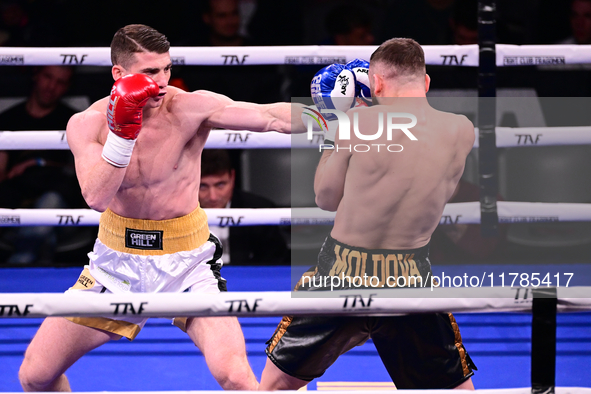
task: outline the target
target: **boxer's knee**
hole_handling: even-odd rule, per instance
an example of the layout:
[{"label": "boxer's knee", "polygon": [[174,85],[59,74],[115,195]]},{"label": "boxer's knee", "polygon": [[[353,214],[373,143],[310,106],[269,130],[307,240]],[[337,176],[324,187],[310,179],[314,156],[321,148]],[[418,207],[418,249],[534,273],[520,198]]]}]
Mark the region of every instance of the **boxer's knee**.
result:
[{"label": "boxer's knee", "polygon": [[232,362],[224,369],[216,374],[216,379],[220,385],[225,390],[258,390],[258,382],[246,360],[236,360],[236,362]]},{"label": "boxer's knee", "polygon": [[59,391],[69,391],[69,384],[66,377],[62,374],[55,371],[50,368],[44,367],[39,363],[35,362],[34,358],[26,354],[23,362],[20,367],[18,375],[21,386],[25,392]]}]

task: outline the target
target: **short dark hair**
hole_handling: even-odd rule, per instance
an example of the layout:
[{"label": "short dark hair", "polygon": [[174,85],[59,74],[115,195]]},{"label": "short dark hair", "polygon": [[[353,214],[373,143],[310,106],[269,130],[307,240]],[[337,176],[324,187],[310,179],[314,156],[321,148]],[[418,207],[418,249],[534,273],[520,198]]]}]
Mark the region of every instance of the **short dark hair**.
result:
[{"label": "short dark hair", "polygon": [[373,53],[370,58],[370,64],[379,63],[383,63],[391,69],[392,73],[386,75],[387,79],[400,76],[418,76],[426,73],[424,53],[422,48],[415,40],[408,38],[393,38],[384,42]]},{"label": "short dark hair", "polygon": [[224,174],[230,172],[233,168],[229,153],[223,149],[206,149],[202,151],[201,164],[201,176],[219,175]]},{"label": "short dark hair", "polygon": [[165,35],[148,26],[140,24],[131,24],[119,29],[115,34],[111,43],[111,60],[113,65],[119,65],[127,67],[134,62],[134,53],[149,52],[154,52],[160,54],[168,52],[170,48],[170,43]]}]

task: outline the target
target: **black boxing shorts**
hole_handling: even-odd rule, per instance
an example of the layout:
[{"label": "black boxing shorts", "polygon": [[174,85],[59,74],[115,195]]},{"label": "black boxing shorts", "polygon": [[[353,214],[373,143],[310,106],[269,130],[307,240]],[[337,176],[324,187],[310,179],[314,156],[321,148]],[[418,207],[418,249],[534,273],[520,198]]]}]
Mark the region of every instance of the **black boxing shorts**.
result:
[{"label": "black boxing shorts", "polygon": [[[285,316],[267,344],[266,352],[270,360],[281,370],[291,376],[309,381],[319,377],[343,354],[354,347],[362,345],[371,338],[386,369],[398,389],[443,389],[456,387],[471,377],[476,368],[463,345],[459,329],[452,313],[439,313],[384,317],[339,316],[335,317],[299,317]],[[340,275],[345,278],[350,277],[377,276],[380,281],[397,275],[403,277],[420,276],[425,279],[432,274],[428,257],[428,245],[422,248],[410,250],[371,250],[353,247],[339,242],[329,236],[322,247],[318,259],[318,265],[304,274],[296,287],[296,291],[327,290],[315,285],[303,286],[304,278],[319,278],[327,274]],[[339,289],[348,288],[342,285]]]},{"label": "black boxing shorts", "polygon": [[383,249],[372,250],[351,246],[338,241],[328,235],[318,256],[317,266],[312,268],[304,274],[296,286],[296,291],[323,290],[342,290],[352,288],[377,288],[414,287],[430,287],[432,276],[431,265],[429,259],[429,245],[419,248],[399,251]]}]

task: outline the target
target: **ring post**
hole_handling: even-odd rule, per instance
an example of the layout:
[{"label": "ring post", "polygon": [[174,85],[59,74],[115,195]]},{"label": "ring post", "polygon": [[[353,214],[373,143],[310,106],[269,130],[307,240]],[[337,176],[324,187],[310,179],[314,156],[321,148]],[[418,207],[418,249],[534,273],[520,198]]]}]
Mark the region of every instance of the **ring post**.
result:
[{"label": "ring post", "polygon": [[483,237],[493,237],[498,235],[498,219],[497,206],[498,180],[496,139],[495,129],[496,123],[496,22],[496,6],[494,0],[479,0],[478,12],[479,57],[478,90],[479,96],[478,107],[479,149],[479,175],[481,218],[481,233]]},{"label": "ring post", "polygon": [[555,394],[556,359],[556,338],[557,292],[556,288],[540,288],[533,290],[532,321],[532,333],[531,374],[532,394]]}]

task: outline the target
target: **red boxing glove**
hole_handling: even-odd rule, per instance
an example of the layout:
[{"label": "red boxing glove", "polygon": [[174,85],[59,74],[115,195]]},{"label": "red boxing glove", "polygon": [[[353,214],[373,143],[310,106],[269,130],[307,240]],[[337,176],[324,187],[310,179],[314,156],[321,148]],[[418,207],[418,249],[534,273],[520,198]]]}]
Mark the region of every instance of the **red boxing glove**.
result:
[{"label": "red boxing glove", "polygon": [[102,151],[102,156],[107,162],[116,167],[123,168],[129,165],[134,146],[142,125],[142,110],[149,98],[158,96],[160,88],[151,78],[143,74],[129,74],[117,80],[113,86],[107,110],[107,120],[110,131]]},{"label": "red boxing glove", "polygon": [[129,74],[117,80],[112,87],[111,94],[107,110],[107,116],[108,126],[111,131],[118,136],[130,140],[135,140],[138,136],[141,128],[142,118],[142,110],[149,98],[156,97],[160,92],[160,88],[153,79],[143,74]]}]

